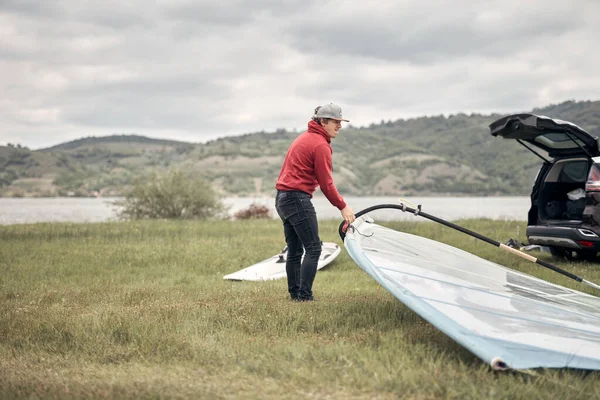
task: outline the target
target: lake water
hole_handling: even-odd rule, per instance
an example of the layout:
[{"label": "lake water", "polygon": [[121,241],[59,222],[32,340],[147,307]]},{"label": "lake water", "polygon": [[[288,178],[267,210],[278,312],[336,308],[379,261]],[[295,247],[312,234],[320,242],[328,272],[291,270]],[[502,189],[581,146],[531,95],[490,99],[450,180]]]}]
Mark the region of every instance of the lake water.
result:
[{"label": "lake water", "polygon": [[[116,209],[111,203],[118,199],[112,198],[0,198],[0,225],[45,222],[99,222],[116,220]],[[487,218],[497,220],[526,220],[530,202],[529,197],[411,197],[403,201],[409,201],[416,205],[422,205],[422,211],[450,221],[471,218]],[[228,206],[230,215],[255,203],[267,206],[271,211],[272,217],[276,217],[273,198],[262,197],[223,198],[223,203]],[[397,197],[345,197],[346,202],[357,212],[370,206],[386,203],[399,204],[401,200]],[[313,200],[319,219],[335,219],[341,221],[341,213],[322,196],[317,196]],[[417,218],[412,214],[390,209],[373,212],[373,218],[377,220],[408,220],[425,221],[425,218]]]}]

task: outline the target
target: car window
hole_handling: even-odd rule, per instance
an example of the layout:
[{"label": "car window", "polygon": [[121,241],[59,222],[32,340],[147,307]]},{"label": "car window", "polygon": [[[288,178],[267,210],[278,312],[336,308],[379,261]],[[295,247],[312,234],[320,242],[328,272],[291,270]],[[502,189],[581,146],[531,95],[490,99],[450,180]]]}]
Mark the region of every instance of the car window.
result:
[{"label": "car window", "polygon": [[551,149],[570,149],[586,145],[580,139],[571,137],[564,133],[556,132],[552,132],[537,136],[534,140],[536,142]]},{"label": "car window", "polygon": [[547,137],[546,138],[553,142],[563,142],[567,141],[572,142],[572,140],[569,136],[564,133],[556,132],[552,132],[554,133],[547,133],[541,136]]},{"label": "car window", "polygon": [[586,181],[588,173],[589,165],[588,161],[584,160],[566,163],[565,163],[559,175],[558,182],[573,183],[581,183]]}]

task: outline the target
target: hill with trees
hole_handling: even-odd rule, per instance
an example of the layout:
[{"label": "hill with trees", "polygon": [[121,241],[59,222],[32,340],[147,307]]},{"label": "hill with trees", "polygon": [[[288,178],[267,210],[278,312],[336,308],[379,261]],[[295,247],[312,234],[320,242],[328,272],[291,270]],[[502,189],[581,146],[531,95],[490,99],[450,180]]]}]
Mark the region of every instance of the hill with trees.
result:
[{"label": "hill with trees", "polygon": [[[36,151],[14,144],[0,147],[0,196],[122,196],[135,180],[171,170],[178,170],[209,181],[218,193],[225,196],[244,196],[271,195],[285,152],[299,132],[281,129],[274,132],[257,132],[214,140],[206,143],[194,143],[153,139],[137,135],[116,135],[104,137],[88,137]],[[488,125],[502,115],[458,114],[448,116],[432,116],[375,123],[367,127],[346,126],[332,143],[334,151],[334,178],[339,190],[345,195],[398,195],[402,196],[449,195],[527,195],[542,160],[515,142],[490,136]],[[574,122],[595,136],[600,136],[600,101],[567,102],[531,110],[535,113]]]}]

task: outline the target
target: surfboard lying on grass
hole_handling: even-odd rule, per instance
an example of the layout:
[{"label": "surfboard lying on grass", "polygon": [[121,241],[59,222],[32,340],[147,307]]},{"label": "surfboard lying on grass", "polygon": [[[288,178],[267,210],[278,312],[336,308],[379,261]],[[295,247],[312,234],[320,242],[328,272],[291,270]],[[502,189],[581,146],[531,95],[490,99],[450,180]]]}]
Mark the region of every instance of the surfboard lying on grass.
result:
[{"label": "surfboard lying on grass", "polygon": [[[286,273],[285,269],[287,256],[287,246],[277,255],[241,270],[224,276],[224,280],[249,281],[260,281],[281,279],[286,277]],[[318,263],[317,270],[321,269],[334,261],[341,251],[341,247],[334,243],[325,241],[322,245],[322,251]]]},{"label": "surfboard lying on grass", "polygon": [[344,241],[348,253],[357,264],[395,297],[434,326],[496,369],[573,368],[600,370],[600,298],[554,284],[507,268],[451,246],[429,239],[397,231],[378,225],[367,215],[357,219],[347,230]]}]

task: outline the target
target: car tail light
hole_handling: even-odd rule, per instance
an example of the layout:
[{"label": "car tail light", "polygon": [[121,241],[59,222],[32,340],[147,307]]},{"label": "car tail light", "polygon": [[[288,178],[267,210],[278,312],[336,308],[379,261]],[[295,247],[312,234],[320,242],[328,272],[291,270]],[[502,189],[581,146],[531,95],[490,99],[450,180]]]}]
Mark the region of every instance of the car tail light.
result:
[{"label": "car tail light", "polygon": [[588,179],[586,183],[586,191],[600,191],[600,168],[597,164],[593,164],[588,175]]},{"label": "car tail light", "polygon": [[577,242],[583,247],[590,248],[594,246],[594,242],[582,240],[578,240]]}]

